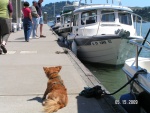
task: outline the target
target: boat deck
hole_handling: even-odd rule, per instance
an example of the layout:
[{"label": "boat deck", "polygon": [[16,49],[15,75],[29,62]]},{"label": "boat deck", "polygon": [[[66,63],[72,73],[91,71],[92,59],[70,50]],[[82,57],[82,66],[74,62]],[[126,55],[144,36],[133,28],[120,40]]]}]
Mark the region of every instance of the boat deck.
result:
[{"label": "boat deck", "polygon": [[[51,31],[50,31],[48,26],[44,24],[43,29],[43,34],[47,36],[46,38],[34,39],[30,40],[30,42],[25,42],[24,37],[23,30],[11,34],[8,42],[6,46],[9,52],[5,55],[0,55],[0,84],[1,82],[0,89],[0,113],[43,113],[42,98],[44,92],[46,88],[47,83],[47,79],[43,70],[44,65],[48,67],[55,66],[62,66],[60,73],[61,77],[63,80],[68,92],[69,101],[67,106],[61,109],[56,113],[126,113],[119,104],[115,104],[114,98],[110,96],[106,96],[100,99],[90,98],[86,98],[78,95],[85,87],[92,87],[96,85],[100,85],[103,87],[101,83],[94,76],[74,55],[70,50],[67,54],[63,54],[64,49],[57,44],[57,40],[58,36]],[[57,54],[56,51],[61,52],[61,54]]]}]

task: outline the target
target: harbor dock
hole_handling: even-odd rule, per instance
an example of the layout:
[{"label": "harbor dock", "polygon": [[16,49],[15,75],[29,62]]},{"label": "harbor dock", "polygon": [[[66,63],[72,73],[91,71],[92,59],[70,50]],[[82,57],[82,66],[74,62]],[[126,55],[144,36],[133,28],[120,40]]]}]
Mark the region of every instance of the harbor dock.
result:
[{"label": "harbor dock", "polygon": [[[88,98],[78,95],[85,87],[93,87],[99,85],[104,89],[105,89],[101,82],[95,78],[93,74],[89,71],[71,51],[65,48],[59,46],[57,42],[58,36],[54,33],[50,29],[48,25],[44,24],[43,29],[43,34],[46,35],[46,38],[32,39],[28,42],[25,42],[23,30],[18,31],[10,35],[6,48],[7,48],[9,53],[0,55],[0,113],[43,113],[42,98],[47,86],[47,79],[43,69],[43,67],[63,66],[59,74],[63,80],[68,92],[68,97],[69,101],[67,106],[57,111],[57,113],[127,113],[119,104],[115,104],[115,99],[111,96],[105,96],[99,99],[92,98]],[[63,51],[68,51],[67,53]]]}]

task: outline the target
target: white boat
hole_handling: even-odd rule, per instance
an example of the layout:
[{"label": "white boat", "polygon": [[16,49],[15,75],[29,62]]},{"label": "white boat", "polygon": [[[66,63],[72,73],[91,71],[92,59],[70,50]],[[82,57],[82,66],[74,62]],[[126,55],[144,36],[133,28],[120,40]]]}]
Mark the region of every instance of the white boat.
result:
[{"label": "white boat", "polygon": [[100,63],[104,64],[117,65],[124,64],[124,61],[128,58],[132,56],[132,54],[128,54],[133,51],[132,50],[131,46],[128,44],[128,40],[133,39],[144,39],[141,35],[141,25],[140,26],[139,30],[140,32],[138,36],[137,29],[137,21],[140,20],[140,25],[141,23],[142,25],[142,17],[133,13],[131,9],[127,7],[104,4],[105,5],[99,4],[90,4],[92,5],[87,5],[79,7],[78,9],[74,10],[73,15],[73,23],[72,32],[67,36],[67,40],[73,45],[70,45],[70,46],[72,50],[76,51],[78,58],[84,61],[86,61],[94,63]]},{"label": "white boat", "polygon": [[56,33],[58,29],[61,25],[60,19],[60,15],[56,15],[54,22],[54,26],[52,26],[52,28]]},{"label": "white boat", "polygon": [[[147,53],[147,55],[149,51],[150,52],[150,43],[148,43],[149,45],[149,47],[138,43],[136,42],[138,41],[132,40],[129,42],[137,48],[135,51],[136,51],[136,56],[135,58],[131,58],[127,60],[126,60],[124,65],[123,70],[125,73],[127,77],[127,79],[131,81],[131,79],[133,79],[131,83],[130,84],[130,91],[134,97],[137,97],[133,101],[137,103],[131,103],[134,104],[139,104],[136,107],[138,112],[139,110],[141,111],[137,113],[150,113],[150,107],[149,109],[150,101],[150,56],[146,58],[147,57],[139,57],[138,54],[138,49],[140,48],[148,50]],[[125,98],[120,99],[126,101]],[[140,109],[138,108],[137,107],[140,106]],[[134,99],[130,99],[128,100],[132,100]],[[130,104],[129,102],[128,104]],[[150,33],[150,30],[149,31]]]},{"label": "white boat", "polygon": [[58,30],[60,31],[58,31],[65,39],[67,37],[68,33],[70,33],[72,30],[72,20],[73,12],[77,7],[78,9],[79,3],[80,2],[73,2],[73,5],[68,5],[64,6],[62,11],[61,14],[61,25]]}]

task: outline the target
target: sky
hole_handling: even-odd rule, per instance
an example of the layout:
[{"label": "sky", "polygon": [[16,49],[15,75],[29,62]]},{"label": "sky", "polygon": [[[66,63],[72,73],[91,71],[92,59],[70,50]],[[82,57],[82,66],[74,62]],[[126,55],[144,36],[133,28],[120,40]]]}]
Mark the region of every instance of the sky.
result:
[{"label": "sky", "polygon": [[[133,7],[137,6],[142,7],[150,6],[150,0],[121,0],[122,6],[126,6]],[[43,6],[50,3],[58,2],[63,1],[68,1],[66,0],[43,0],[42,6],[43,4]],[[95,4],[107,4],[107,0],[92,0],[92,3]],[[113,0],[113,1],[114,5],[118,5],[118,0]],[[31,4],[29,5],[32,5],[32,1],[34,0],[25,0],[27,1]],[[111,5],[112,1],[112,0],[108,0],[108,4],[109,2]],[[89,3],[90,3],[91,0],[86,0],[88,4]],[[74,1],[76,1],[74,0],[67,0],[71,2]],[[80,1],[83,3],[85,3],[85,0]],[[79,1],[79,0],[75,0],[77,1]]]}]

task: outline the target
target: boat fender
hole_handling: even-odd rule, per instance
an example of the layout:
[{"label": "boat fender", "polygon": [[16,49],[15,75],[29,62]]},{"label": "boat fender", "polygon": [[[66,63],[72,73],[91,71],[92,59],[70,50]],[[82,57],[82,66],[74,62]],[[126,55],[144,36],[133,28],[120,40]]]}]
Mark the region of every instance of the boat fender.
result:
[{"label": "boat fender", "polygon": [[69,46],[67,39],[65,37],[64,42],[67,47]]},{"label": "boat fender", "polygon": [[137,103],[131,103],[134,102],[137,100],[135,95],[131,93],[127,93],[129,94],[125,94],[120,97],[120,103],[123,108],[129,113],[140,113],[140,108],[137,101]]},{"label": "boat fender", "polygon": [[128,38],[130,36],[130,32],[128,31],[126,31],[126,37]]},{"label": "boat fender", "polygon": [[64,38],[61,36],[59,36],[58,39],[61,43],[62,42],[64,41]]},{"label": "boat fender", "polygon": [[122,28],[120,32],[119,31],[119,36],[122,37],[124,36],[125,32]]},{"label": "boat fender", "polygon": [[71,49],[73,53],[77,56],[77,45],[75,41],[74,39],[71,45]]}]

